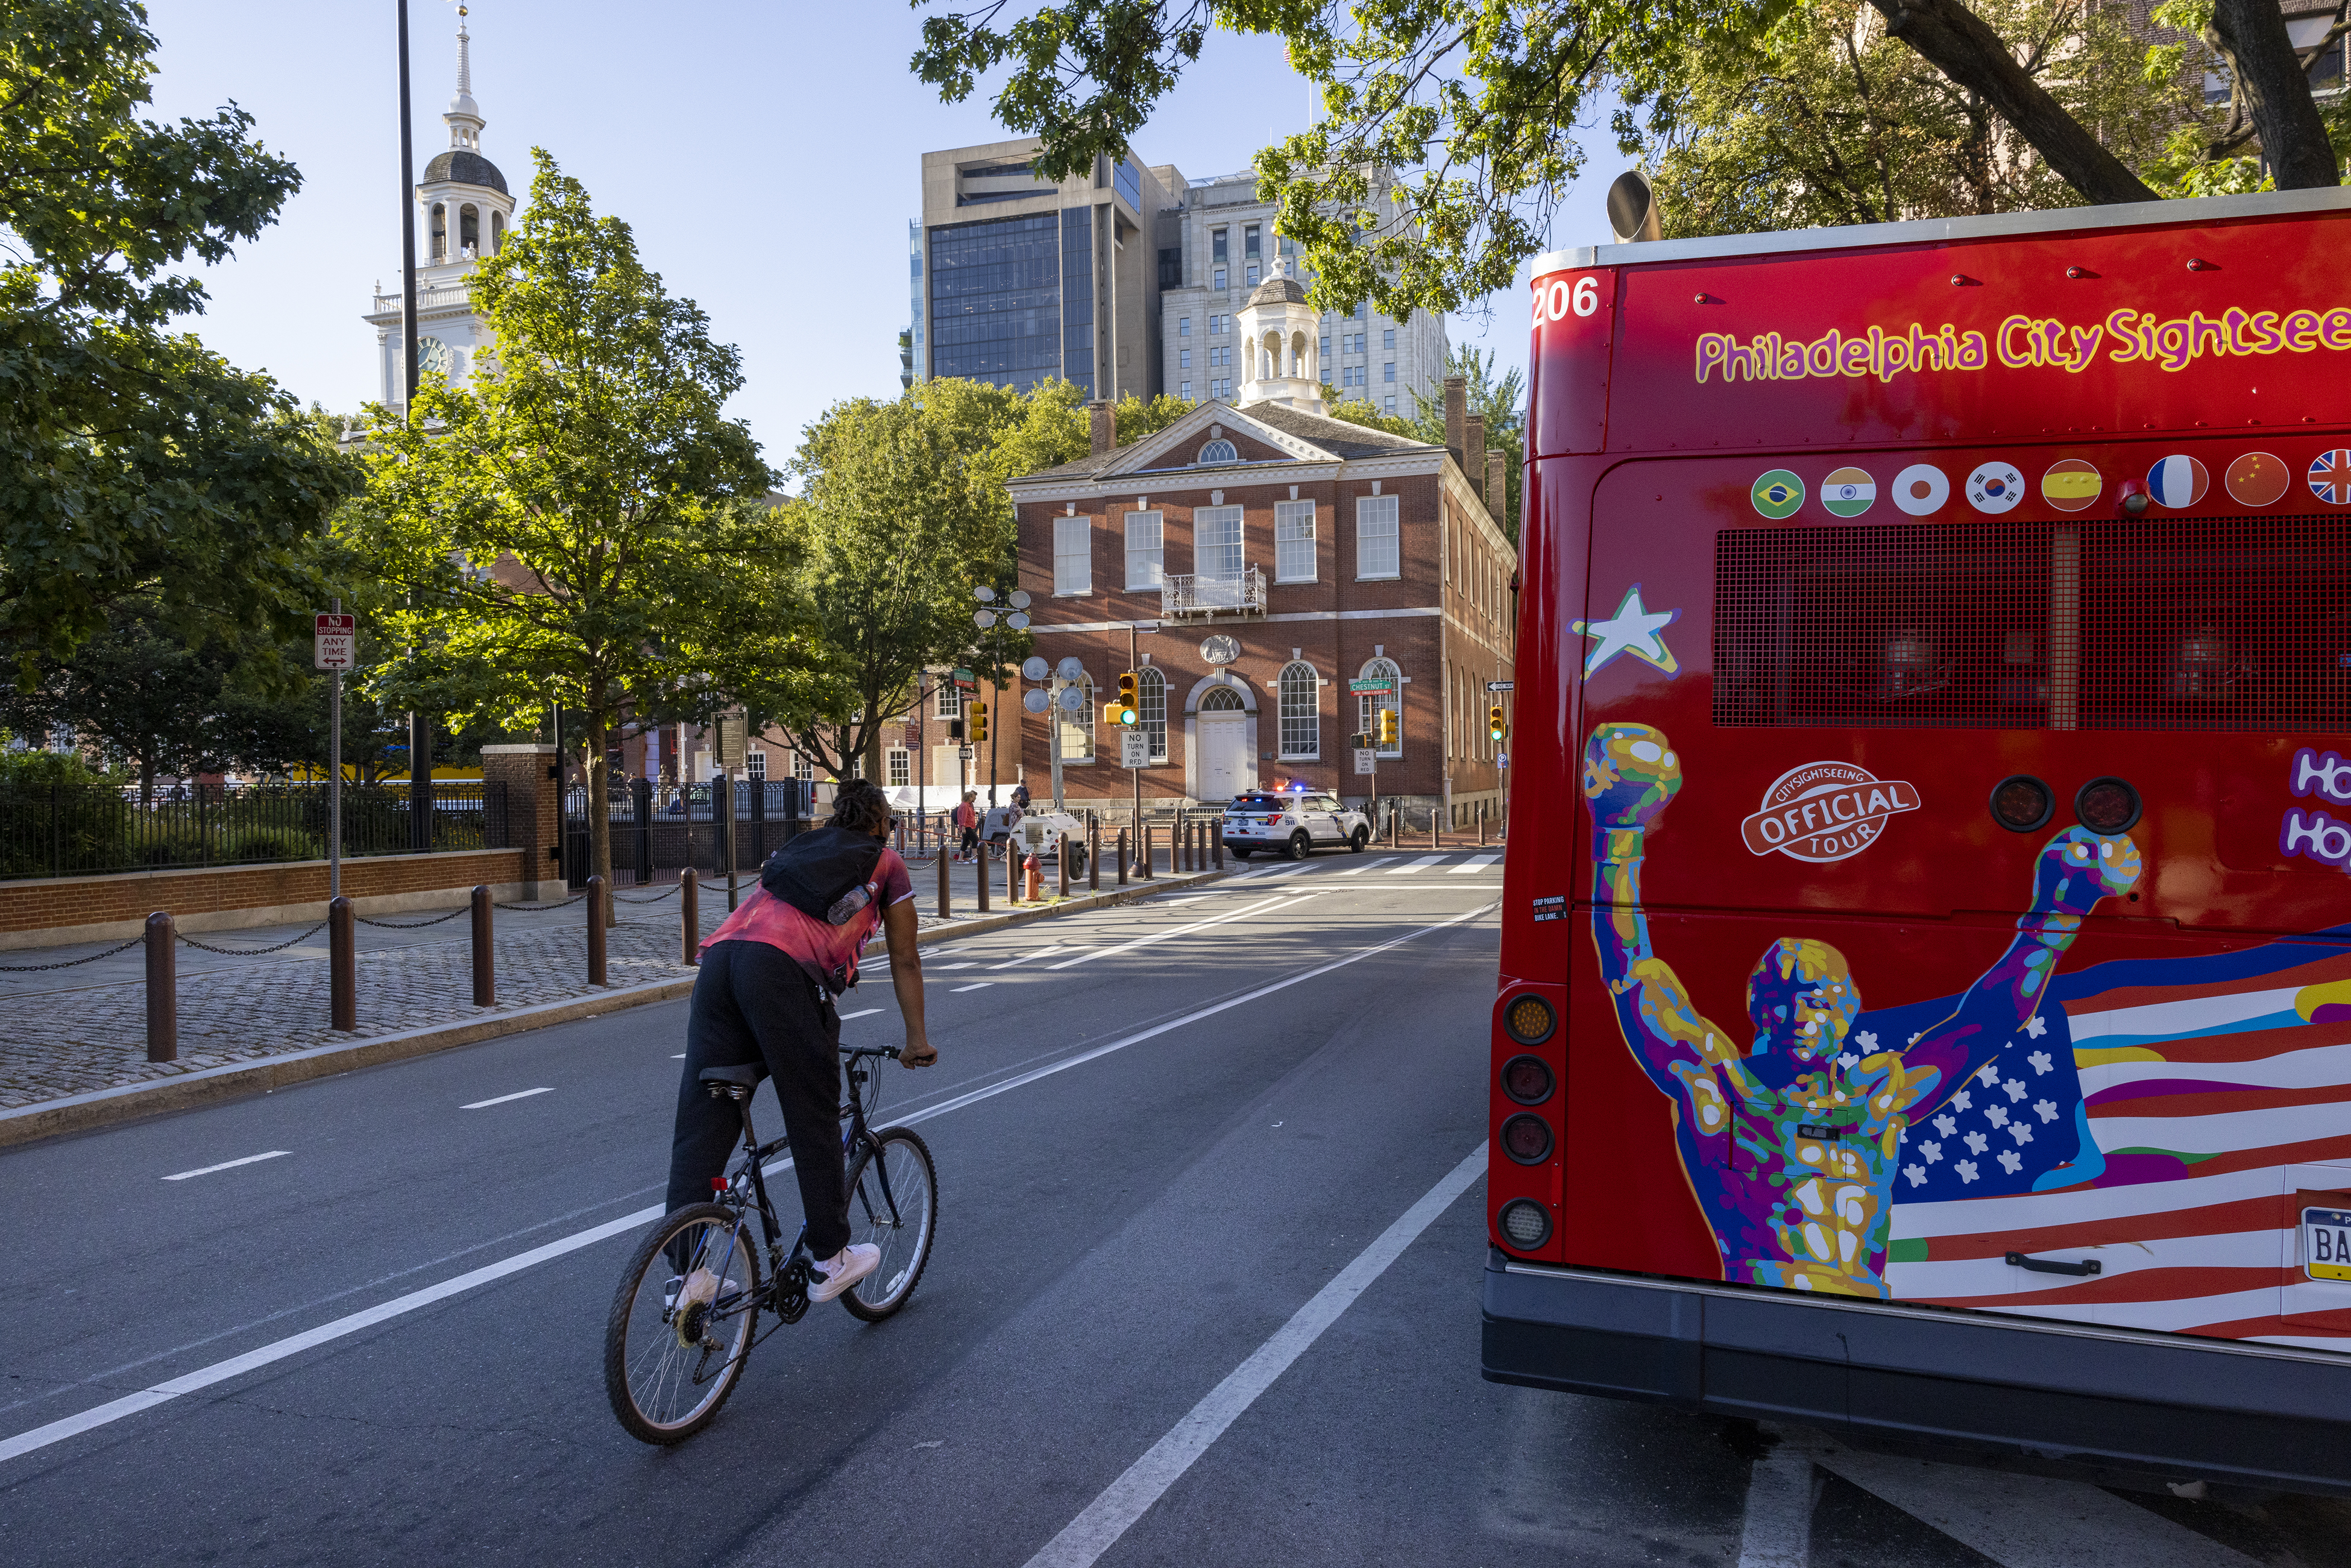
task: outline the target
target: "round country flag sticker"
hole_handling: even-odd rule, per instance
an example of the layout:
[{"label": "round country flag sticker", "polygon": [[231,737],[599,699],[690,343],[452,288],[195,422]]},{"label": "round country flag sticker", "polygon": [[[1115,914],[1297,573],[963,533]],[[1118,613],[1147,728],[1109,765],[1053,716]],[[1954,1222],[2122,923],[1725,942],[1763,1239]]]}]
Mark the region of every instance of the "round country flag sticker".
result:
[{"label": "round country flag sticker", "polygon": [[1967,484],[1967,497],[1977,510],[1990,514],[2004,513],[2018,505],[2023,498],[2025,487],[2021,474],[2012,466],[2003,462],[1995,461],[1981,465],[1972,471]]},{"label": "round country flag sticker", "polygon": [[1764,517],[1776,519],[1787,517],[1799,509],[1804,499],[1804,484],[1795,474],[1786,470],[1772,470],[1762,475],[1755,482],[1751,491],[1751,498],[1757,510]]},{"label": "round country flag sticker", "polygon": [[2351,504],[2351,450],[2338,449],[2322,454],[2313,461],[2308,469],[2308,483],[2313,493],[2322,502],[2332,505]]},{"label": "round country flag sticker", "polygon": [[2278,457],[2263,452],[2251,452],[2235,458],[2227,470],[2223,479],[2230,496],[2243,507],[2265,507],[2277,501],[2287,490],[2290,481],[2287,467]]},{"label": "round country flag sticker", "polygon": [[2043,498],[2052,507],[2064,512],[2079,511],[2094,504],[2102,491],[2103,482],[2098,470],[2085,459],[2064,459],[2054,464],[2046,471],[2041,483]]},{"label": "round country flag sticker", "polygon": [[1876,497],[1874,478],[1865,470],[1855,467],[1841,467],[1830,473],[1823,481],[1821,497],[1823,506],[1834,515],[1845,517],[1859,516],[1868,510]]},{"label": "round country flag sticker", "polygon": [[2182,454],[2162,457],[2150,467],[2147,476],[2148,492],[2157,503],[2169,508],[2177,509],[2188,507],[2201,500],[2208,489],[2209,476],[2205,466],[2196,458]]},{"label": "round country flag sticker", "polygon": [[1946,475],[1937,466],[1928,464],[1917,464],[1904,468],[1896,477],[1893,487],[1893,497],[1899,509],[1909,516],[1928,516],[1938,510],[1949,497],[1949,483]]}]

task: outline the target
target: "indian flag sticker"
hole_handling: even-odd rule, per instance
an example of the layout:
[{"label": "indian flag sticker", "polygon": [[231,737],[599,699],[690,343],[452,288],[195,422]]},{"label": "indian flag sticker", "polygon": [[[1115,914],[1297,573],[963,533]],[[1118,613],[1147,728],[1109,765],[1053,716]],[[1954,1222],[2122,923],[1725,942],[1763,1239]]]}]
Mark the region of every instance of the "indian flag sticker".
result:
[{"label": "indian flag sticker", "polygon": [[2262,452],[2250,452],[2236,458],[2224,474],[2227,491],[2239,504],[2249,507],[2267,507],[2281,498],[2290,486],[2291,476],[2284,464],[2274,455]]},{"label": "indian flag sticker", "polygon": [[2182,509],[2192,506],[2202,499],[2209,486],[2209,475],[2204,465],[2195,457],[2183,455],[2166,455],[2150,466],[2147,476],[2148,492],[2157,503],[2171,509]]},{"label": "indian flag sticker", "polygon": [[1941,508],[1949,497],[1950,486],[1949,477],[1937,465],[1922,463],[1907,466],[1895,477],[1893,497],[1897,507],[1907,515],[1919,517],[1930,515]]},{"label": "indian flag sticker", "polygon": [[2042,496],[2048,505],[2061,511],[2071,512],[2083,510],[2095,502],[2103,488],[2102,476],[2094,465],[2083,459],[2064,459],[2052,465],[2045,473],[2041,482]]},{"label": "indian flag sticker", "polygon": [[1832,514],[1844,517],[1856,517],[1867,511],[1874,503],[1876,492],[1873,476],[1859,467],[1843,467],[1831,472],[1823,482],[1821,495],[1823,504]]},{"label": "indian flag sticker", "polygon": [[2024,482],[2015,468],[2005,462],[1994,461],[1980,465],[1970,476],[1967,486],[1967,495],[1971,505],[1979,511],[1990,514],[2004,513],[2018,505],[2023,498]]},{"label": "indian flag sticker", "polygon": [[1792,472],[1783,469],[1766,472],[1756,480],[1751,490],[1751,499],[1758,512],[1769,518],[1778,519],[1789,517],[1800,508],[1804,499],[1804,486],[1802,481]]}]

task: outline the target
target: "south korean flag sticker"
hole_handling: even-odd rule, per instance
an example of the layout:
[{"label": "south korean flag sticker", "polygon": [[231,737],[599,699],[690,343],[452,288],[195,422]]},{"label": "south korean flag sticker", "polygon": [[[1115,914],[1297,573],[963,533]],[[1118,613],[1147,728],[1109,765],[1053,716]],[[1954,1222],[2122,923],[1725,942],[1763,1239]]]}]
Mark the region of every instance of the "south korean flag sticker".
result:
[{"label": "south korean flag sticker", "polygon": [[1980,512],[1992,514],[2006,513],[2023,500],[2026,486],[2022,475],[2010,464],[1996,461],[1980,465],[1972,471],[1967,482],[1966,492],[1970,504]]}]

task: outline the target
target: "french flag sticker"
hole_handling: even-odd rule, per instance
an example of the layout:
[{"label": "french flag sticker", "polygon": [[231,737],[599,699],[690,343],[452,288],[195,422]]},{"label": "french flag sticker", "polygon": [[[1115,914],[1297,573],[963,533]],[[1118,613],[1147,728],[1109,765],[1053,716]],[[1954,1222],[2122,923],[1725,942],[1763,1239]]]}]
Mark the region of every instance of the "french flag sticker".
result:
[{"label": "french flag sticker", "polygon": [[2148,470],[2147,482],[2149,493],[2158,503],[2168,508],[2184,508],[2194,505],[2203,497],[2209,486],[2209,475],[2204,465],[2194,457],[2183,455],[2172,455],[2161,458]]}]

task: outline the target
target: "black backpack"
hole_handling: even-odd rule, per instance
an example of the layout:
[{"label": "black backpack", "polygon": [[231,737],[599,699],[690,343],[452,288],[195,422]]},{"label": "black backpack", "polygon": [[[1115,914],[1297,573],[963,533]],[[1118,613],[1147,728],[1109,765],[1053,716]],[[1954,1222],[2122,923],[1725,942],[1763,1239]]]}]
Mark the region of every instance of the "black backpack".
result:
[{"label": "black backpack", "polygon": [[885,844],[880,839],[843,828],[828,826],[801,832],[772,854],[763,865],[759,878],[766,891],[816,920],[835,925],[843,925],[870,901],[865,892]]}]

